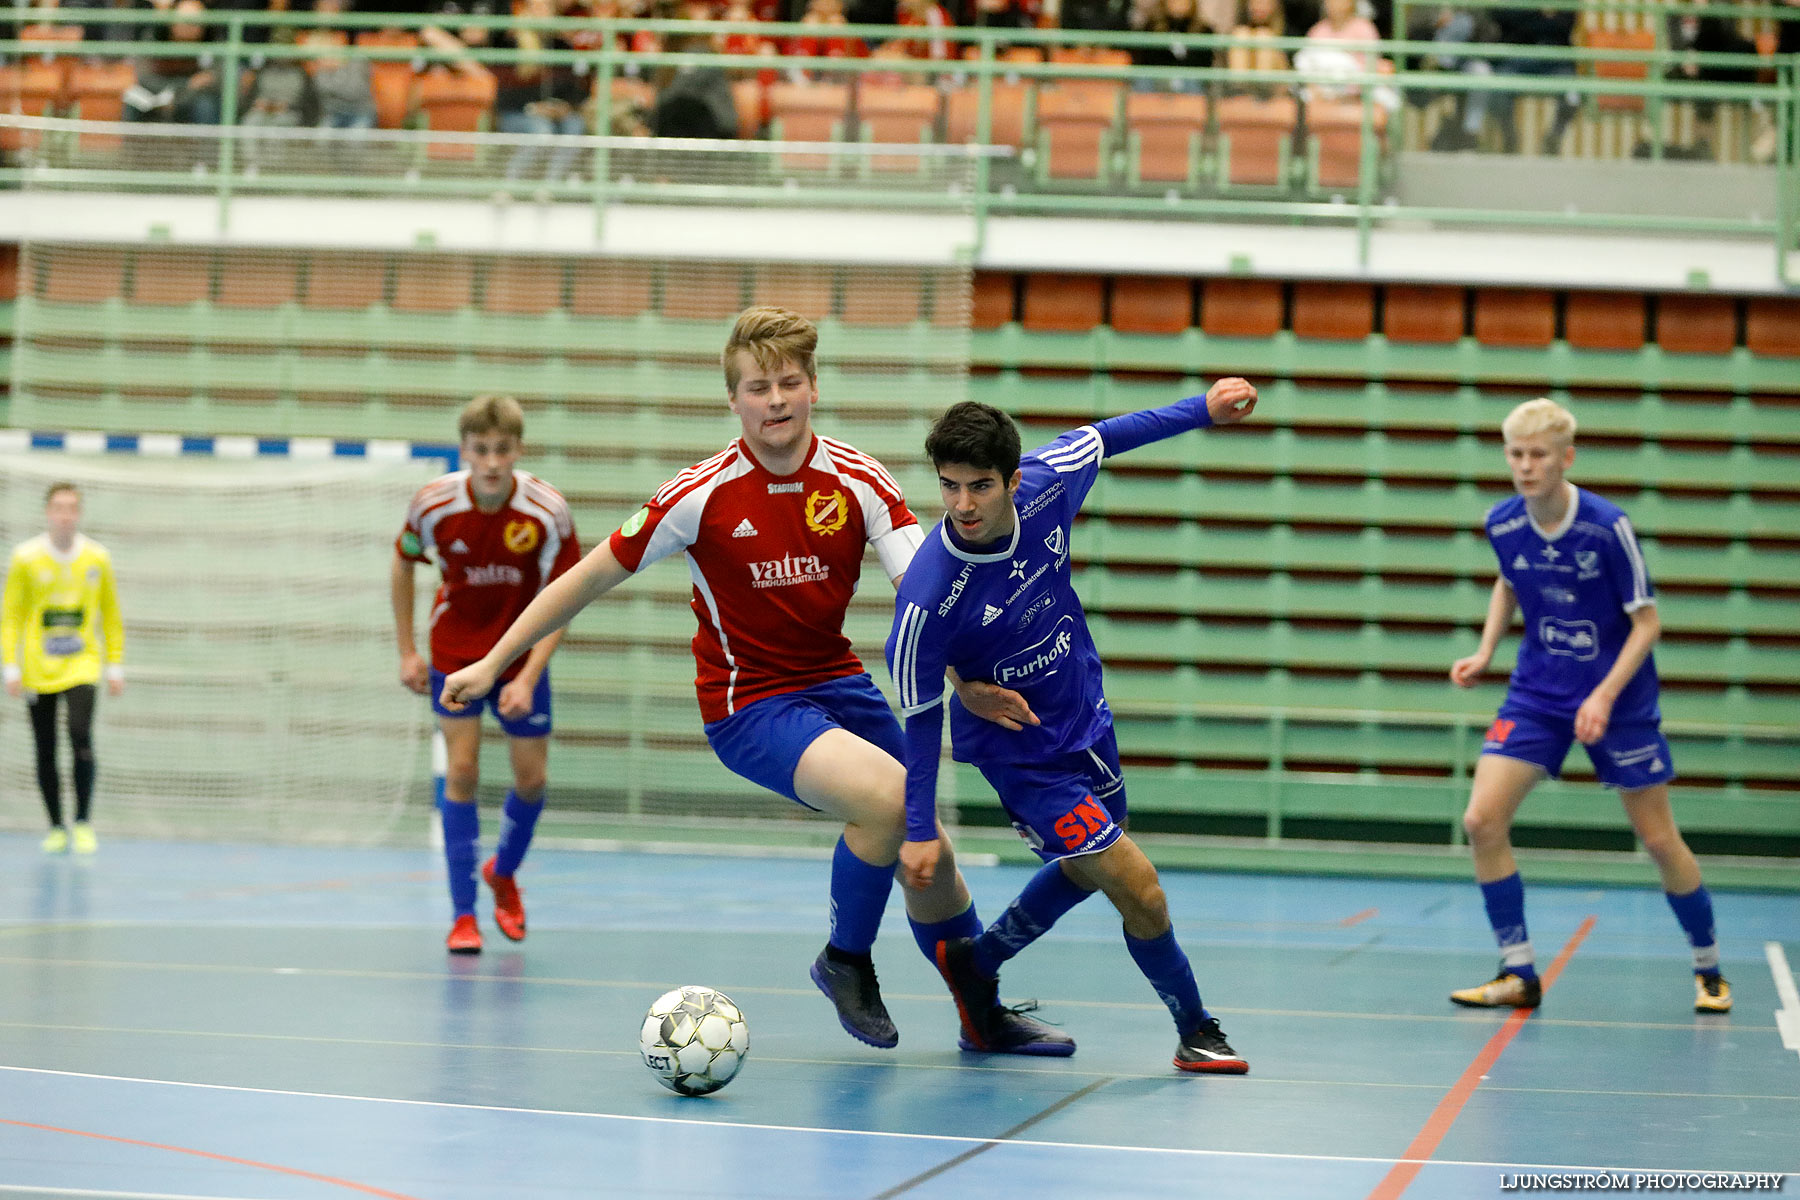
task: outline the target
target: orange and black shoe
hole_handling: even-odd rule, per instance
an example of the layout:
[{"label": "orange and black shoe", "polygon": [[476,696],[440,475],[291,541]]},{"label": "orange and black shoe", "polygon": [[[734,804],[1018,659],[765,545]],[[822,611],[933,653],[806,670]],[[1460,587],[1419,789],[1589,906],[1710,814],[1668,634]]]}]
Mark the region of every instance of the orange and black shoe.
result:
[{"label": "orange and black shoe", "polygon": [[1732,1007],[1732,997],[1729,983],[1717,972],[1709,974],[1696,972],[1694,976],[1695,982],[1695,1012],[1700,1013],[1729,1013]]},{"label": "orange and black shoe", "polygon": [[1248,1062],[1228,1044],[1216,1018],[1208,1017],[1197,1029],[1181,1038],[1174,1056],[1173,1065],[1183,1071],[1196,1073],[1247,1074],[1249,1070]]},{"label": "orange and black shoe", "polygon": [[481,868],[482,877],[494,894],[494,920],[501,933],[512,941],[522,941],[526,936],[526,918],[520,890],[512,876],[501,877],[494,873],[496,858],[490,858]]},{"label": "orange and black shoe", "polygon": [[446,948],[451,954],[471,955],[480,953],[482,948],[482,939],[476,919],[473,914],[463,914],[456,918],[452,928],[446,939]]}]

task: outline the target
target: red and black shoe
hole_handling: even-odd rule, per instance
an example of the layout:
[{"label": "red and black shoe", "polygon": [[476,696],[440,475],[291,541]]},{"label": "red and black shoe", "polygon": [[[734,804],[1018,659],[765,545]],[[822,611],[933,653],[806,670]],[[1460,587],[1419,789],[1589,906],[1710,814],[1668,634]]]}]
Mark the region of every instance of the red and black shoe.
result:
[{"label": "red and black shoe", "polygon": [[451,954],[471,955],[480,953],[482,948],[482,937],[475,916],[471,914],[465,914],[457,917],[446,939],[446,948]]},{"label": "red and black shoe", "polygon": [[1209,1017],[1198,1028],[1180,1039],[1172,1064],[1180,1070],[1197,1073],[1246,1074],[1249,1069],[1247,1061],[1229,1046],[1223,1034],[1218,1019]]}]

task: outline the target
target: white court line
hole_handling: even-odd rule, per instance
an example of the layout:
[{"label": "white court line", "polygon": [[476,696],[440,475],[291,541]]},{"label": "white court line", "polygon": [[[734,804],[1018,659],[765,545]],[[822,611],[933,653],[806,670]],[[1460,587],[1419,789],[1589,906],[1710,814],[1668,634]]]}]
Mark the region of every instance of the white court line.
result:
[{"label": "white court line", "polygon": [[1765,953],[1774,978],[1774,984],[1783,1005],[1773,1014],[1785,1048],[1800,1053],[1800,988],[1796,987],[1795,979],[1781,944],[1774,941],[1765,943]]},{"label": "white court line", "polygon": [[202,1196],[187,1194],[104,1191],[4,1184],[0,1182],[0,1197],[42,1196],[47,1197],[75,1197],[79,1200],[108,1200],[113,1197],[119,1200],[259,1200],[254,1197],[236,1197],[211,1194]]},{"label": "white court line", "polygon": [[[572,1118],[599,1121],[868,1138],[978,1146],[997,1142],[993,1137],[965,1136],[704,1120],[364,1096],[155,1079],[0,1065],[0,1072],[257,1095],[345,1101],[443,1110]],[[1571,1165],[1239,1151],[1006,1138],[1000,1145],[1056,1150],[1086,1150],[1140,1154],[1170,1154],[1207,1158],[1385,1165],[1416,1163],[1423,1165],[1552,1172],[1654,1172],[1660,1174],[1717,1173],[1721,1168],[1634,1167],[1621,1165]]]}]

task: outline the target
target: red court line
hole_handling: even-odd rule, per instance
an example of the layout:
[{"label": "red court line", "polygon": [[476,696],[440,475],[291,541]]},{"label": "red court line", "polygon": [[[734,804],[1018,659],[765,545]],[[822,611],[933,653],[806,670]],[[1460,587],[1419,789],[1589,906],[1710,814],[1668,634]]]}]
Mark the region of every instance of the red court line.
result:
[{"label": "red court line", "polygon": [[420,1200],[418,1198],[304,1170],[190,1148],[60,1127],[0,1118],[0,1124],[166,1151],[230,1164],[246,1166],[343,1188],[361,1194],[392,1200]]},{"label": "red court line", "polygon": [[1337,923],[1343,927],[1350,927],[1377,916],[1380,910],[1376,908],[1369,908],[1342,919]]},{"label": "red court line", "polygon": [[[1478,1085],[1534,1010],[1515,1008],[1435,1108],[1401,1158],[1369,1195],[1368,1200],[1397,1200],[1435,1152]],[[1543,991],[1547,993],[1575,951],[1596,924],[1596,918],[1590,914],[1584,920],[1541,977]]]}]

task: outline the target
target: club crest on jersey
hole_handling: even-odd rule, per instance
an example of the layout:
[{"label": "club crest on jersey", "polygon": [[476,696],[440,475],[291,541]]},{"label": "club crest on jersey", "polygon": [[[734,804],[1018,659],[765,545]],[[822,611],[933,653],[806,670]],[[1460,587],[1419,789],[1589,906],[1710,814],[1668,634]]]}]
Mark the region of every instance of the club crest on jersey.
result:
[{"label": "club crest on jersey", "polygon": [[1060,526],[1056,526],[1044,540],[1045,547],[1060,561],[1066,554],[1066,543],[1065,530]]},{"label": "club crest on jersey", "polygon": [[517,554],[527,554],[536,549],[541,539],[539,528],[533,521],[509,521],[503,528],[502,541],[508,550]]},{"label": "club crest on jersey", "polygon": [[1586,580],[1598,577],[1598,552],[1594,550],[1576,550],[1575,557],[1579,573],[1578,578],[1582,580]]},{"label": "club crest on jersey", "polygon": [[831,535],[844,528],[848,519],[848,501],[843,492],[834,490],[828,493],[815,491],[807,495],[804,514],[809,530],[819,535]]}]

